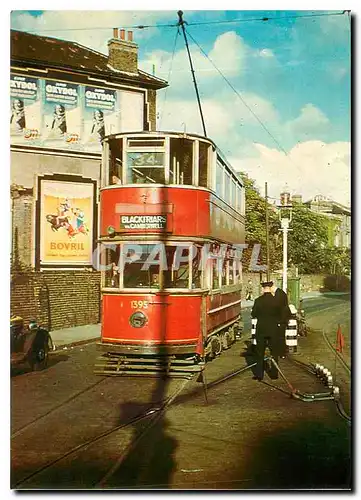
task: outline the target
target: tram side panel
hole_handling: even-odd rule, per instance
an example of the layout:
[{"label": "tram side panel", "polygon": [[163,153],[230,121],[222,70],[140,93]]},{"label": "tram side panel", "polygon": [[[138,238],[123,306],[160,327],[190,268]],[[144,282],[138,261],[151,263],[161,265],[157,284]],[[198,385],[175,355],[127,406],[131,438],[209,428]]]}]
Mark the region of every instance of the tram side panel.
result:
[{"label": "tram side panel", "polygon": [[102,344],[111,350],[110,344],[144,346],[157,353],[157,346],[162,345],[175,348],[174,353],[177,346],[190,346],[188,350],[195,353],[201,334],[201,296],[179,296],[144,294],[130,294],[124,295],[104,294],[103,301]]}]

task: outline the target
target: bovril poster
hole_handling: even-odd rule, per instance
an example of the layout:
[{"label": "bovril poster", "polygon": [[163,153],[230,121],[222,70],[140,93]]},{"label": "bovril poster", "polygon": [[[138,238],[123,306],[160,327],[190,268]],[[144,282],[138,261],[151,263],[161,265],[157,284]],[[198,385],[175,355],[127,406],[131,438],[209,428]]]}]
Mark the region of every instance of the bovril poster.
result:
[{"label": "bovril poster", "polygon": [[93,184],[47,180],[42,180],[41,184],[40,227],[40,261],[44,264],[78,264],[90,265],[92,261],[93,241],[93,223],[94,189]]}]

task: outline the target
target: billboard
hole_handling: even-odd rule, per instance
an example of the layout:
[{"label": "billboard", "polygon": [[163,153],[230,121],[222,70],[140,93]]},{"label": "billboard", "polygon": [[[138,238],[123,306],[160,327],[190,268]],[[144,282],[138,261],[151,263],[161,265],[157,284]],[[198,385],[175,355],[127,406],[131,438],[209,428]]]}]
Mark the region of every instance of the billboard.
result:
[{"label": "billboard", "polygon": [[119,131],[119,109],[117,103],[117,91],[103,88],[98,88],[86,86],[85,91],[84,122],[84,142],[87,148],[100,150],[101,142],[104,136]]},{"label": "billboard", "polygon": [[40,219],[40,265],[85,265],[91,265],[94,239],[94,225],[95,181],[87,182],[70,182],[48,178],[40,180],[40,193],[38,193],[38,199],[40,203],[40,209],[38,215]]},{"label": "billboard", "polygon": [[23,143],[39,139],[41,134],[42,126],[41,93],[39,79],[23,76],[11,75],[10,80],[10,105],[11,109],[10,118],[10,133],[12,140],[16,139],[16,142]]},{"label": "billboard", "polygon": [[46,80],[45,83],[45,95],[43,108],[44,120],[43,139],[50,143],[51,141],[54,147],[58,147],[65,143],[66,145],[75,144],[79,144],[81,139],[81,126],[82,116],[80,100],[80,86],[76,84]]},{"label": "billboard", "polygon": [[106,135],[122,132],[143,130],[144,102],[144,91],[133,92],[85,85],[65,81],[36,78],[10,74],[10,96],[11,100],[10,129],[12,144],[23,144],[31,142],[34,146],[94,152],[101,152],[101,139]]}]

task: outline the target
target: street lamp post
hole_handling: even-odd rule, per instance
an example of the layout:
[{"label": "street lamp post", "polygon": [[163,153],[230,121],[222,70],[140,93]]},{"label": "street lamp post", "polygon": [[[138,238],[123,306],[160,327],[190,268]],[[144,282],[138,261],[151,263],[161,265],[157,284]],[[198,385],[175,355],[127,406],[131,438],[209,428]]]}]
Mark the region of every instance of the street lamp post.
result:
[{"label": "street lamp post", "polygon": [[280,195],[281,202],[279,213],[281,227],[280,231],[282,231],[283,235],[283,268],[282,272],[283,280],[283,285],[282,287],[284,292],[287,293],[287,278],[288,264],[287,266],[288,258],[288,232],[290,231],[289,226],[292,219],[292,206],[290,196],[290,194],[286,188]]}]

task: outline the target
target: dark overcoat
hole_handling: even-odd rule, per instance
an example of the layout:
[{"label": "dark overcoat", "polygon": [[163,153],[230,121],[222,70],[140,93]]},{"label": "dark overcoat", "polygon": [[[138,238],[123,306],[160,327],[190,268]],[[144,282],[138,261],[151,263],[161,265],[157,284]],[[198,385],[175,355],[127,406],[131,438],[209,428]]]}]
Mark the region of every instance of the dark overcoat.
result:
[{"label": "dark overcoat", "polygon": [[280,322],[282,325],[286,325],[291,316],[291,315],[288,302],[288,297],[284,290],[277,288],[274,295],[277,301],[280,308],[280,313],[281,315]]},{"label": "dark overcoat", "polygon": [[252,318],[257,318],[256,337],[271,337],[275,339],[280,337],[279,326],[281,319],[281,307],[277,299],[269,292],[265,292],[264,294],[255,299],[251,314]]}]

